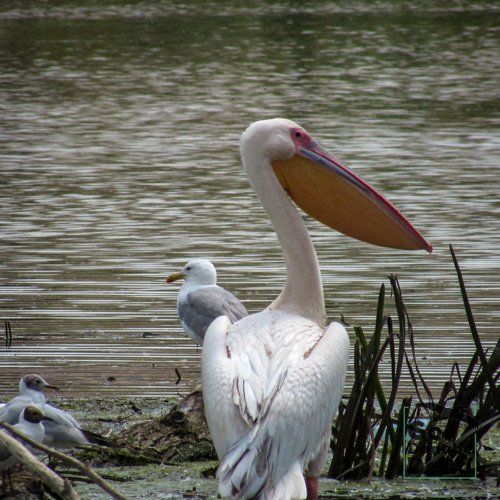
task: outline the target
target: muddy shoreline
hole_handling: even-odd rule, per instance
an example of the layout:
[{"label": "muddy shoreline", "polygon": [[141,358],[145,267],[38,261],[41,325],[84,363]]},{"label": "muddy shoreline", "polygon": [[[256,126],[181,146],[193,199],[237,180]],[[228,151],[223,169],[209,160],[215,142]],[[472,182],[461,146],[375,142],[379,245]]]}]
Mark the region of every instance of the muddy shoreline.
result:
[{"label": "muddy shoreline", "polygon": [[[74,399],[59,398],[52,403],[73,413],[85,428],[104,434],[126,445],[118,450],[72,451],[73,456],[89,462],[110,484],[130,499],[146,499],[217,498],[218,491],[215,471],[218,463],[208,440],[207,430],[198,419],[200,394],[195,391],[192,398],[184,401],[179,408],[180,399],[148,398],[96,398]],[[431,480],[401,479],[393,481],[381,480],[340,482],[324,478],[321,482],[321,497],[326,498],[358,498],[369,499],[410,498],[454,498],[483,499],[500,497],[495,478],[482,482],[478,480]],[[76,490],[83,499],[105,499],[110,497],[94,484],[87,483],[61,464],[55,467],[59,473],[72,480]],[[24,482],[32,481],[24,470],[14,475],[14,491],[1,498],[43,498],[35,493],[31,496],[20,491]],[[488,447],[500,448],[500,434],[497,428],[488,438]]]}]

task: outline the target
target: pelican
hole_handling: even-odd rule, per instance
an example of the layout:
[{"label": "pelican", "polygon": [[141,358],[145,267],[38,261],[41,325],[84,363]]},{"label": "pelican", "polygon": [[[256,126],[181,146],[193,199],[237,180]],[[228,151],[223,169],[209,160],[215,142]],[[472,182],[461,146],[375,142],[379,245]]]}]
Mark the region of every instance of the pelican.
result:
[{"label": "pelican", "polygon": [[227,316],[232,323],[249,314],[243,304],[232,294],[223,288],[217,285],[217,274],[214,266],[208,259],[193,259],[186,264],[182,271],[169,275],[166,279],[167,284],[182,279],[186,280],[178,292],[177,307],[182,326],[188,335],[199,345],[203,345],[204,337],[207,329],[214,319],[223,315]]},{"label": "pelican", "polygon": [[207,330],[202,353],[202,381],[206,418],[220,462],[218,473],[220,494],[224,497],[274,499],[317,498],[319,477],[328,449],[332,422],[337,410],[343,390],[349,352],[349,338],[344,326],[336,322],[325,327],[326,315],[319,265],[312,242],[301,216],[291,200],[320,222],[347,235],[372,244],[395,248],[432,250],[431,246],[399,211],[370,185],[325,150],[299,125],[287,119],[272,119],[252,123],[241,137],[242,161],[251,184],[273,225],[282,248],[286,266],[286,283],[280,295],[262,312],[250,315],[234,323],[224,316],[217,318]]}]

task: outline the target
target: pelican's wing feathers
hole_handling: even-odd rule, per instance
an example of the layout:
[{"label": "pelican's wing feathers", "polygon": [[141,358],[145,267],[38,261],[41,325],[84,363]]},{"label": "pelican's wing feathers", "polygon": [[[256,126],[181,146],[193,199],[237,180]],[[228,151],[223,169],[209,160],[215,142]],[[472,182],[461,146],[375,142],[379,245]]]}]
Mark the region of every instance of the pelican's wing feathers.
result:
[{"label": "pelican's wing feathers", "polygon": [[[343,387],[349,347],[349,341],[345,329],[338,323],[332,324],[325,333],[314,323],[300,316],[268,311],[248,317],[232,327],[225,343],[224,338],[229,327],[215,331],[216,323],[208,330],[203,352],[204,368],[203,384],[210,383],[210,394],[215,391],[219,407],[218,412],[208,414],[217,415],[217,423],[211,422],[218,429],[217,436],[212,432],[218,453],[223,455],[219,471],[222,495],[237,494],[252,498],[265,488],[279,496],[277,490],[291,484],[296,484],[298,494],[302,494],[305,488],[301,472],[324,448],[323,443],[329,436],[331,421],[337,410]],[[207,370],[208,361],[216,352],[219,359],[211,361],[220,366]],[[229,440],[223,434],[227,428],[237,429]],[[223,386],[215,386],[223,379]],[[209,345],[210,352],[204,353]]]}]

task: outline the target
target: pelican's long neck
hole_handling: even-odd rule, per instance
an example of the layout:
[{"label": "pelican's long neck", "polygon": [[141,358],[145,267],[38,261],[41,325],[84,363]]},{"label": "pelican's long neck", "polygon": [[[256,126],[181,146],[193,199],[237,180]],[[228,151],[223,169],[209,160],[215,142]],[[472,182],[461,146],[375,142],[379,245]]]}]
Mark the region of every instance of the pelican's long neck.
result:
[{"label": "pelican's long neck", "polygon": [[270,305],[270,309],[277,309],[301,315],[310,319],[323,326],[325,322],[325,310],[322,284],[317,257],[313,244],[306,227],[299,213],[275,176],[270,160],[261,156],[253,156],[247,159],[243,154],[243,162],[252,185],[269,217],[276,231],[285,258],[287,274],[285,286],[278,298]]}]

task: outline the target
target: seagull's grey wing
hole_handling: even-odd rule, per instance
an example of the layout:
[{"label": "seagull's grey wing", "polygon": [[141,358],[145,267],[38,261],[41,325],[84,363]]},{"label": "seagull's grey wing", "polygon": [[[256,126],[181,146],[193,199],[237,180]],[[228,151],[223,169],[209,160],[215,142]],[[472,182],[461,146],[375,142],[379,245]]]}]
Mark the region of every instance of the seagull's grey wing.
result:
[{"label": "seagull's grey wing", "polygon": [[44,444],[60,448],[72,448],[76,446],[84,446],[90,444],[80,429],[72,425],[69,425],[63,422],[57,422],[45,420],[44,419],[43,424],[45,431],[43,439]]},{"label": "seagull's grey wing", "polygon": [[59,448],[70,448],[86,446],[95,444],[103,446],[114,447],[118,447],[118,445],[108,438],[82,428],[65,423],[64,421],[58,422],[43,420],[44,432],[43,443],[47,445]]},{"label": "seagull's grey wing", "polygon": [[70,448],[89,444],[83,433],[77,420],[69,413],[65,411],[48,404],[44,405],[44,414],[52,420],[44,420],[42,423],[45,430],[45,434],[43,438],[43,443],[47,445],[62,448]]},{"label": "seagull's grey wing", "polygon": [[45,404],[44,408],[44,412],[46,416],[51,418],[55,422],[64,425],[72,426],[80,428],[79,422],[68,412],[64,410],[55,407],[49,404]]},{"label": "seagull's grey wing", "polygon": [[189,293],[186,297],[184,301],[178,304],[178,311],[180,319],[190,335],[195,336],[194,340],[202,344],[207,329],[214,319],[220,316],[224,315],[228,317],[232,324],[248,314],[247,310],[241,302],[232,294],[219,286],[207,286]]}]

